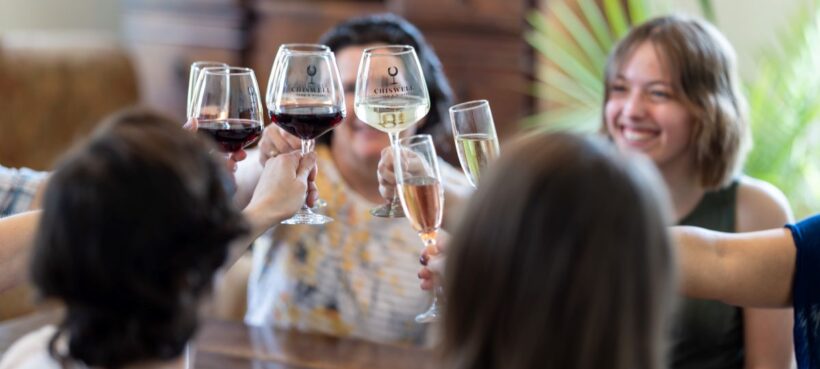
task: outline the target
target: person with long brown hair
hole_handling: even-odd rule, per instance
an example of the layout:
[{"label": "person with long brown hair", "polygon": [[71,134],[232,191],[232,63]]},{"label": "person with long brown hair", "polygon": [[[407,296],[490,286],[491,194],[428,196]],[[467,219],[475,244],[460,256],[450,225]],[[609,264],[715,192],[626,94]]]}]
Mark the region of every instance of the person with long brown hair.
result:
[{"label": "person with long brown hair", "polygon": [[[634,28],[612,50],[605,70],[604,129],[614,143],[623,150],[637,151],[651,158],[662,175],[673,204],[677,223],[727,232],[746,232],[782,226],[793,219],[784,195],[771,184],[739,174],[749,145],[749,129],[745,111],[746,102],[739,88],[734,51],[729,43],[717,29],[703,20],[686,16],[672,15],[652,19]],[[791,312],[787,309],[742,309],[716,301],[699,299],[684,299],[674,327],[670,364],[672,369],[787,368],[791,365]]]},{"label": "person with long brown hair", "polygon": [[444,297],[441,347],[444,368],[457,369],[500,368],[657,369],[664,367],[665,330],[676,292],[674,257],[666,231],[671,220],[668,201],[659,178],[648,160],[620,152],[604,139],[563,134],[536,134],[508,146],[471,199],[449,242],[443,286]]}]

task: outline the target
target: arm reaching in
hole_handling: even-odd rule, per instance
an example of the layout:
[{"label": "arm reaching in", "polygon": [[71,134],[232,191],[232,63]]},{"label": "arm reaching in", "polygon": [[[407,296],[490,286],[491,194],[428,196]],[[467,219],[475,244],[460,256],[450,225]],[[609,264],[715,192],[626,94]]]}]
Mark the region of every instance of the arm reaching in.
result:
[{"label": "arm reaching in", "polygon": [[720,300],[728,304],[746,307],[783,307],[790,306],[792,302],[792,282],[795,271],[796,249],[790,230],[786,228],[755,232],[731,234],[710,231],[693,227],[672,227],[672,235],[677,243],[681,268],[682,288],[684,295],[696,298]]},{"label": "arm reaching in", "polygon": [[0,293],[15,287],[26,281],[27,273],[28,255],[32,245],[37,227],[40,217],[40,211],[30,211],[12,216],[0,219]]}]

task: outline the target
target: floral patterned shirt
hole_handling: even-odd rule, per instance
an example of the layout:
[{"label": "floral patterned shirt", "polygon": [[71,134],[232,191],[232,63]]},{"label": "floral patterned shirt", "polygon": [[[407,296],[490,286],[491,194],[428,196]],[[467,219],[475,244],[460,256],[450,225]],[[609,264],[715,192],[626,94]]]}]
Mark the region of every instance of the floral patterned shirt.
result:
[{"label": "floral patterned shirt", "polygon": [[253,325],[270,325],[342,336],[358,337],[372,341],[421,345],[427,338],[427,325],[415,323],[413,317],[425,310],[431,301],[430,294],[420,289],[417,274],[419,268],[418,257],[423,245],[419,237],[405,218],[377,218],[369,214],[369,209],[379,204],[372,203],[348,188],[335,167],[328,148],[322,145],[317,148],[319,170],[317,179],[320,195],[329,205],[322,212],[336,220],[323,226],[299,225],[279,225],[267,240],[256,241],[253,251],[253,265],[248,287],[248,308],[245,321]]}]

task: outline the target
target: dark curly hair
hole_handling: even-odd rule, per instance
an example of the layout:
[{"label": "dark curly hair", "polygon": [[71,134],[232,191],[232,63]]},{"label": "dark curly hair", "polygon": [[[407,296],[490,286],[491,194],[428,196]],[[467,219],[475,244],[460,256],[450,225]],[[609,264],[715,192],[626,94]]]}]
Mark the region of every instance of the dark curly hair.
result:
[{"label": "dark curly hair", "polygon": [[[335,52],[350,46],[360,46],[376,43],[409,45],[414,47],[419,59],[429,93],[431,108],[423,125],[418,128],[417,133],[424,133],[432,135],[440,155],[451,151],[453,143],[450,126],[446,122],[449,107],[453,104],[454,99],[452,89],[449,82],[444,73],[442,64],[432,47],[427,42],[419,30],[412,24],[403,18],[393,14],[387,13],[358,17],[347,20],[339,24],[320,37],[319,43],[327,45]],[[319,139],[321,143],[329,144],[332,132]]]},{"label": "dark curly hair", "polygon": [[143,360],[168,360],[179,356],[196,329],[199,300],[210,288],[213,275],[226,259],[228,243],[249,230],[245,220],[233,205],[226,185],[233,182],[222,166],[208,154],[212,147],[201,138],[182,129],[179,124],[145,110],[131,110],[114,116],[83,145],[77,148],[63,159],[50,179],[45,195],[43,211],[31,261],[31,277],[42,297],[62,300],[67,312],[49,347],[52,356],[61,360],[54,346],[58,336],[64,335],[68,341],[68,358],[93,367],[117,368]]}]

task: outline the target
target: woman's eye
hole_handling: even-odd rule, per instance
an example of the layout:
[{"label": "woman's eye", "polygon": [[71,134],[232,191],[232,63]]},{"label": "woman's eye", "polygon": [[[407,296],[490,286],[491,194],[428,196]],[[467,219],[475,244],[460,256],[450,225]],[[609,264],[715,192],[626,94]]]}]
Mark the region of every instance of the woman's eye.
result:
[{"label": "woman's eye", "polygon": [[626,86],[622,85],[616,85],[618,84],[610,86],[610,92],[624,92],[627,90]]},{"label": "woman's eye", "polygon": [[663,99],[667,99],[671,98],[671,94],[665,91],[662,91],[657,90],[653,91],[650,91],[650,95],[654,98]]}]

